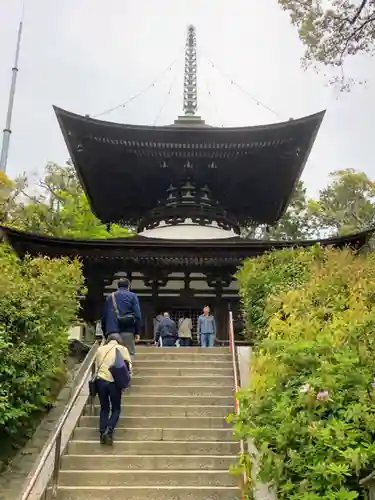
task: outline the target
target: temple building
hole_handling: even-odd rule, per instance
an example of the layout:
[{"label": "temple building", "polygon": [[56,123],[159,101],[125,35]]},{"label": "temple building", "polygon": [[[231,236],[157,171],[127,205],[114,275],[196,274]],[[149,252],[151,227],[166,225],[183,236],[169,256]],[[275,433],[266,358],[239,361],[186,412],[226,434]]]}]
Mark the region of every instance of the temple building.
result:
[{"label": "temple building", "polygon": [[[129,125],[103,121],[54,108],[71,158],[95,215],[106,224],[116,223],[137,228],[137,235],[129,238],[101,240],[61,239],[3,228],[3,234],[19,254],[79,257],[82,261],[89,292],[83,304],[83,317],[87,320],[99,319],[104,296],[114,289],[119,276],[127,276],[131,281],[133,290],[139,295],[144,318],[144,334],[148,339],[153,337],[153,317],[165,309],[176,319],[187,313],[195,322],[203,306],[210,305],[216,317],[219,340],[226,341],[228,309],[237,310],[239,301],[237,283],[233,276],[244,258],[259,255],[270,249],[292,246],[309,246],[318,241],[282,242],[241,239],[241,228],[262,224],[273,225],[283,215],[309,155],[324,116],[324,111],[303,118],[262,126],[227,128],[209,126],[198,114],[196,41],[194,27],[190,26],[186,42],[183,114],[171,125],[158,127]],[[320,244],[339,246],[351,245],[358,248],[366,242],[371,231],[346,237],[321,240]]]}]

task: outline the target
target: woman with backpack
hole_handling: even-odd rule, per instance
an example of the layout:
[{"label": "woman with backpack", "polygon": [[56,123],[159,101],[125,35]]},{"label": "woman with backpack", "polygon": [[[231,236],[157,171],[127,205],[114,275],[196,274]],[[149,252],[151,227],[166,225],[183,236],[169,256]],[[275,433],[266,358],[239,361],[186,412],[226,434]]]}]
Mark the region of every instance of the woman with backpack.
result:
[{"label": "woman with backpack", "polygon": [[[121,338],[119,334],[113,333],[108,336],[105,344],[99,347],[96,356],[95,362],[96,374],[93,382],[95,386],[100,402],[100,416],[99,421],[100,443],[112,445],[113,441],[113,433],[118,422],[121,412],[121,406],[122,392],[126,385],[126,376],[130,377],[132,366],[131,358],[127,348],[121,344]],[[121,359],[123,367],[116,367],[119,355]]]}]

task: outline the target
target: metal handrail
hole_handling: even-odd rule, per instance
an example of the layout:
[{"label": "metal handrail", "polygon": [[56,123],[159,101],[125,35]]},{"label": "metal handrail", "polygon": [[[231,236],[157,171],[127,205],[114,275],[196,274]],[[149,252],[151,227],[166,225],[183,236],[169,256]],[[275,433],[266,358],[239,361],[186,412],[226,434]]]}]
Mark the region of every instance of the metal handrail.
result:
[{"label": "metal handrail", "polygon": [[81,380],[65,408],[65,409],[59,420],[54,432],[46,444],[40,456],[38,464],[32,474],[28,479],[28,483],[23,492],[19,500],[28,500],[35,486],[46,463],[49,458],[54,446],[55,446],[54,457],[54,465],[52,474],[51,497],[56,499],[58,481],[60,469],[61,450],[62,438],[62,432],[65,424],[68,419],[77,400],[80,395],[90,373],[94,374],[94,363],[99,343],[95,343],[87,355],[83,363],[87,363],[88,365],[83,375]]},{"label": "metal handrail", "polygon": [[[235,414],[239,416],[239,403],[236,397],[236,394],[240,388],[239,377],[239,367],[237,353],[234,336],[233,315],[232,311],[229,311],[229,342],[230,350],[232,355],[232,359],[234,374],[234,406]],[[247,474],[244,470],[242,477],[242,489],[241,496],[243,500],[245,496],[245,489],[247,482]],[[242,455],[245,451],[245,445],[243,440],[241,438],[240,443],[240,449]]]}]

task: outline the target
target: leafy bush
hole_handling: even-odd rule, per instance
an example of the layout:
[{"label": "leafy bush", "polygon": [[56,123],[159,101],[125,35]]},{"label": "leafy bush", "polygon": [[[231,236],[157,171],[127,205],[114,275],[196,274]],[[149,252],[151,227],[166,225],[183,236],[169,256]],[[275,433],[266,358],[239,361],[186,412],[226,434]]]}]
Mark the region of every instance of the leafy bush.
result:
[{"label": "leafy bush", "polygon": [[[296,266],[301,267],[301,255],[313,255],[308,278],[302,265],[303,277],[276,288],[275,293],[263,298],[266,312],[263,320],[267,330],[252,357],[252,374],[249,387],[239,395],[241,411],[235,425],[240,436],[252,439],[259,452],[259,480],[274,483],[279,500],[349,500],[366,498],[365,493],[359,486],[359,480],[368,474],[375,462],[375,391],[374,370],[375,348],[375,254],[359,257],[345,250],[320,249],[320,259],[315,259],[316,250],[295,252]],[[275,263],[279,258],[285,263],[283,254],[277,251],[274,256]],[[288,261],[293,268],[293,259],[290,254]],[[275,269],[276,276],[283,272]]]},{"label": "leafy bush", "polygon": [[246,330],[252,340],[260,340],[264,335],[270,312],[265,310],[268,297],[284,290],[293,289],[306,281],[310,274],[311,264],[318,258],[324,258],[324,253],[321,248],[317,246],[312,249],[286,249],[275,252],[269,252],[258,258],[246,260],[236,276],[240,286],[240,295],[242,303]]},{"label": "leafy bush", "polygon": [[27,423],[34,413],[43,409],[50,402],[51,380],[61,372],[67,351],[68,329],[76,317],[79,308],[78,291],[83,286],[83,279],[79,262],[70,262],[65,259],[27,258],[22,262],[5,244],[0,244],[0,435],[10,435]]}]

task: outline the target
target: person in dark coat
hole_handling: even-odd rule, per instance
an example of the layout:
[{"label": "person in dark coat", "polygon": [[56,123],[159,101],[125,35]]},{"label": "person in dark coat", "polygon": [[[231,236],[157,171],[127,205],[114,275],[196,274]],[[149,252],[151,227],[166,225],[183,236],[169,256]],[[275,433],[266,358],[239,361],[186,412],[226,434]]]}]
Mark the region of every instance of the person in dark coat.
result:
[{"label": "person in dark coat", "polygon": [[135,356],[135,344],[139,339],[142,319],[139,300],[136,294],[130,290],[130,283],[128,279],[121,279],[118,283],[118,290],[107,297],[104,306],[102,317],[102,329],[106,338],[113,333],[117,333],[121,335],[122,343],[127,348],[132,358]]},{"label": "person in dark coat", "polygon": [[157,344],[161,344],[161,347],[168,347],[175,346],[178,339],[178,332],[177,327],[175,322],[170,318],[169,313],[165,312],[159,324],[157,329],[155,341]]}]

